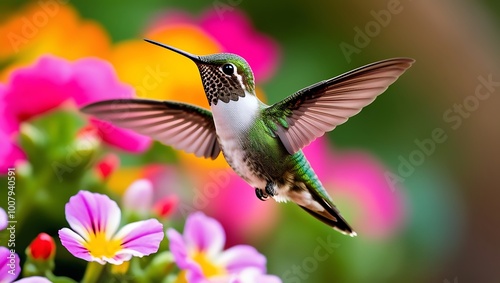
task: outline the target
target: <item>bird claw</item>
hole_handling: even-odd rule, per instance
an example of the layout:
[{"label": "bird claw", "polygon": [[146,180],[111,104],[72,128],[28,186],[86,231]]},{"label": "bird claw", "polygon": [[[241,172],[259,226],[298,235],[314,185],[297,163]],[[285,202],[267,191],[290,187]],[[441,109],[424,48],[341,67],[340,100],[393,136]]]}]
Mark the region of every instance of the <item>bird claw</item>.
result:
[{"label": "bird claw", "polygon": [[264,191],[258,188],[255,189],[256,196],[257,196],[259,200],[264,201],[266,201],[268,199],[268,195],[267,194],[263,192]]},{"label": "bird claw", "polygon": [[273,182],[267,182],[265,187],[265,191],[267,194],[267,195],[272,197],[275,196],[276,192],[274,186],[275,188],[275,183]]}]

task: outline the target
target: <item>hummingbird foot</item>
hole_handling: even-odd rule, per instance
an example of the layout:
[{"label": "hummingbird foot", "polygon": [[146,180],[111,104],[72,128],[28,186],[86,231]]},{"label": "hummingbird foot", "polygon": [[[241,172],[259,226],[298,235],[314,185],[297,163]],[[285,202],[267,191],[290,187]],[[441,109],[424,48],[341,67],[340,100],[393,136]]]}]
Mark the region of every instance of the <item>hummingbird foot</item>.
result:
[{"label": "hummingbird foot", "polygon": [[258,196],[258,199],[262,201],[266,201],[267,200],[269,196],[265,192],[264,193],[262,189],[256,188],[255,187],[255,191],[257,198]]},{"label": "hummingbird foot", "polygon": [[273,182],[267,182],[265,187],[265,191],[267,194],[267,195],[272,197],[275,196],[276,192],[275,187],[276,184]]}]

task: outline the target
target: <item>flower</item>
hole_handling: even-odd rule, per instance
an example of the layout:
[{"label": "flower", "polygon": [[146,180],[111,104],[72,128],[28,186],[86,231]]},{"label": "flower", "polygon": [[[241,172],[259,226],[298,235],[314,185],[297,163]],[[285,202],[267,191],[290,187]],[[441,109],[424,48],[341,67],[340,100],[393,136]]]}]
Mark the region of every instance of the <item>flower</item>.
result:
[{"label": "flower", "polygon": [[[325,138],[320,138],[304,149],[304,153],[324,186],[331,194],[336,204],[340,206],[341,212],[353,214],[346,217],[358,233],[358,235],[381,239],[391,235],[400,228],[404,217],[403,200],[400,191],[392,188],[385,178],[386,169],[376,158],[369,154],[360,152],[336,153],[331,151]],[[348,208],[343,209],[339,198],[350,204]]]},{"label": "flower", "polygon": [[[7,134],[0,130],[0,174],[6,174],[8,171],[8,169],[14,167],[17,161],[25,160],[26,156],[25,155],[19,146],[15,144],[10,135]],[[2,116],[0,112],[0,117]]]},{"label": "flower", "polygon": [[116,202],[111,200],[108,196],[96,193],[92,193],[87,191],[80,191],[77,195],[72,196],[66,206],[65,212],[67,221],[73,230],[66,228],[59,230],[59,235],[62,245],[72,254],[76,257],[89,261],[95,261],[101,264],[109,263],[117,265],[129,260],[134,256],[140,257],[157,252],[160,243],[164,237],[163,226],[155,219],[151,219],[127,224],[117,232],[121,217],[121,212]]},{"label": "flower", "polygon": [[108,153],[96,164],[95,169],[99,177],[104,180],[107,180],[110,175],[118,169],[120,163],[120,159],[117,155],[112,153]]},{"label": "flower", "polygon": [[[122,199],[124,210],[131,211],[137,213],[140,217],[145,217],[148,215],[153,214],[158,217],[164,219],[168,218],[175,210],[180,199],[174,194],[165,195],[165,192],[158,191],[158,184],[153,184],[152,174],[142,179],[137,180],[130,184],[123,195]],[[154,166],[158,169],[160,167]]]},{"label": "flower", "polygon": [[229,283],[282,283],[281,279],[274,275],[262,274],[259,269],[253,268],[247,268],[238,273],[237,275],[230,279]]},{"label": "flower", "polygon": [[5,229],[8,225],[8,218],[7,214],[4,209],[0,207],[0,231]]},{"label": "flower", "polygon": [[36,276],[32,276],[30,277],[24,278],[20,280],[16,281],[16,283],[52,283],[51,281],[44,277]]},{"label": "flower", "polygon": [[171,228],[167,230],[167,236],[170,241],[170,249],[178,266],[185,272],[185,276],[188,282],[192,283],[203,282],[227,282],[248,268],[252,268],[259,274],[264,274],[266,270],[266,258],[253,247],[245,245],[234,246],[226,250],[223,250],[225,239],[224,231],[220,223],[200,212],[196,212],[187,217],[183,235]]},{"label": "flower", "polygon": [[[4,133],[9,137],[2,143],[7,143],[0,153],[10,159],[1,167],[12,166],[15,161],[23,157],[22,153],[12,142],[14,135],[19,129],[20,123],[59,107],[68,101],[79,106],[105,99],[131,97],[133,90],[130,86],[119,82],[110,64],[100,59],[92,58],[86,58],[71,62],[52,56],[43,56],[34,65],[18,69],[13,72],[6,86],[0,89],[0,108],[2,116],[6,119]],[[101,139],[111,145],[132,152],[141,152],[148,149],[151,139],[128,130],[118,128],[97,120],[90,121]]]},{"label": "flower", "polygon": [[0,26],[0,45],[5,47],[0,50],[0,61],[7,63],[7,67],[0,75],[0,80],[5,80],[13,69],[30,64],[44,54],[48,54],[72,60],[88,56],[104,58],[108,56],[110,49],[110,38],[102,27],[94,21],[82,20],[71,6],[58,1],[40,1],[25,6],[16,13],[12,14],[4,20]]},{"label": "flower", "polygon": [[20,266],[20,260],[18,255],[14,252],[5,247],[0,247],[0,283],[9,283],[13,281],[17,278],[21,271]]},{"label": "flower", "polygon": [[160,199],[154,204],[153,210],[156,215],[161,218],[165,219],[172,215],[178,205],[179,201],[179,198],[175,195],[170,195],[172,196],[167,196]]},{"label": "flower", "polygon": [[131,184],[125,192],[123,196],[123,207],[129,211],[133,211],[143,216],[147,215],[151,209],[151,206],[153,202],[153,185],[149,180],[145,179],[139,179]]},{"label": "flower", "polygon": [[32,259],[45,261],[50,259],[54,257],[56,249],[55,243],[52,237],[45,233],[40,233],[30,244],[27,249],[27,255],[31,257]]}]

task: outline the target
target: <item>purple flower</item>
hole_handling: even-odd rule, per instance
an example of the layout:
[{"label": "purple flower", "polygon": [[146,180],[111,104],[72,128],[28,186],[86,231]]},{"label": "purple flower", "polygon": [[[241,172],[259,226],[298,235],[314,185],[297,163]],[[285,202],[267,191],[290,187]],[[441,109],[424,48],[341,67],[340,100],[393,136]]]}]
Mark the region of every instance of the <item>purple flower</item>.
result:
[{"label": "purple flower", "polygon": [[31,276],[33,277],[28,277],[17,281],[14,283],[51,283],[51,281],[44,277],[36,276]]},{"label": "purple flower", "polygon": [[81,190],[77,195],[73,196],[66,205],[65,213],[67,221],[73,230],[68,228],[64,228],[59,231],[59,235],[62,245],[68,249],[68,251],[76,257],[89,261],[95,261],[101,264],[109,263],[117,265],[129,260],[134,256],[140,257],[157,252],[160,243],[164,236],[163,230],[163,225],[155,219],[151,219],[132,223],[126,225],[117,232],[121,217],[121,212],[116,202],[111,200],[108,196]]},{"label": "purple flower", "polygon": [[14,252],[5,247],[0,247],[0,283],[9,283],[13,281],[17,278],[21,271],[20,266],[20,261],[18,255]]},{"label": "purple flower", "polygon": [[[214,219],[208,217],[200,212],[188,216],[183,235],[179,234],[175,229],[167,229],[167,236],[170,241],[170,249],[179,268],[185,271],[185,275],[188,282],[193,283],[224,282],[281,282],[279,281],[259,281],[256,279],[266,277],[265,273],[266,271],[266,258],[253,247],[245,245],[238,245],[223,251],[225,240],[225,234],[221,224]],[[246,273],[251,274],[255,280],[249,281],[244,281],[240,280]]]}]

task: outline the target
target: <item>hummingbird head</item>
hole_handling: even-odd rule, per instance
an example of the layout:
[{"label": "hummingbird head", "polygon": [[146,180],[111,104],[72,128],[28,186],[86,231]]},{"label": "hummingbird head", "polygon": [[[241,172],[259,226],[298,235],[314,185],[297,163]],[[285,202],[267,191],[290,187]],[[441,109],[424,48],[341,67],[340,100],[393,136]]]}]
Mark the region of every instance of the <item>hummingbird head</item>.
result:
[{"label": "hummingbird head", "polygon": [[221,53],[203,56],[194,55],[179,49],[157,42],[147,39],[144,40],[148,42],[165,48],[182,55],[192,60],[197,66],[199,70],[205,92],[210,105],[215,105],[220,101],[227,103],[230,101],[236,101],[241,97],[248,95],[254,95],[254,88],[255,86],[253,73],[249,65],[243,57],[229,53]]}]

